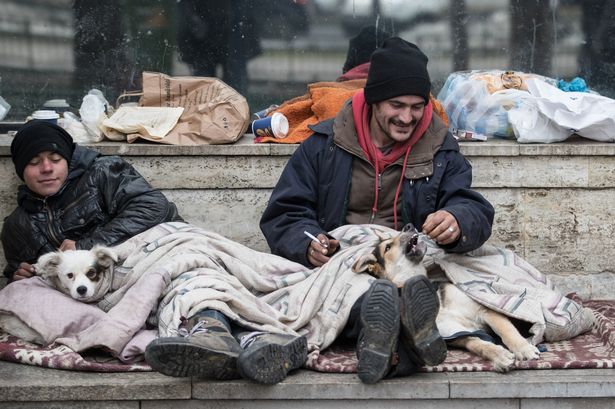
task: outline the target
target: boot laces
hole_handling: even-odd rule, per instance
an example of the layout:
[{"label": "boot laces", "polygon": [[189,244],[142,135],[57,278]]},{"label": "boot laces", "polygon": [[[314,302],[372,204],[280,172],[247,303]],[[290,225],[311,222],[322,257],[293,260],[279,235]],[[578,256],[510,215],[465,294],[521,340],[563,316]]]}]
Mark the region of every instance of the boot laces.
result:
[{"label": "boot laces", "polygon": [[260,331],[255,331],[241,337],[240,342],[240,346],[242,349],[246,349],[248,347],[260,336],[267,333]]},{"label": "boot laces", "polygon": [[189,330],[188,330],[184,327],[179,328],[178,332],[180,336],[182,336],[186,338],[193,336],[195,334],[203,332],[210,332],[210,330],[206,327],[208,324],[207,320],[201,320]]}]

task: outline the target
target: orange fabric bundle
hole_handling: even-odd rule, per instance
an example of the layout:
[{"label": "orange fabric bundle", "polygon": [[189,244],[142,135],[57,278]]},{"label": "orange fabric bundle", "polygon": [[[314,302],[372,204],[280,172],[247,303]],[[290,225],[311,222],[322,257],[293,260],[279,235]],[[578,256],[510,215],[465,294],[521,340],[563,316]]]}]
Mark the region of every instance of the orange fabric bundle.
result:
[{"label": "orange fabric bundle", "polygon": [[364,87],[366,80],[361,79],[352,81],[338,82],[319,82],[308,85],[308,92],[301,96],[297,97],[285,102],[278,108],[268,115],[278,112],[284,114],[288,120],[289,124],[288,137],[280,139],[272,137],[268,137],[256,138],[255,142],[262,143],[270,142],[281,143],[299,143],[308,138],[313,133],[307,125],[313,125],[324,120],[335,117],[344,104],[356,91]]},{"label": "orange fabric bundle", "polygon": [[[279,108],[269,114],[270,117],[274,112],[283,113],[289,121],[289,129],[287,138],[261,137],[254,138],[256,143],[300,143],[309,137],[313,132],[307,127],[325,120],[335,117],[345,102],[353,96],[355,92],[365,86],[366,79],[357,79],[341,82],[321,82],[309,84],[307,93],[303,95],[284,102]],[[433,112],[437,115],[448,125],[448,120],[442,105],[430,93],[430,99],[433,106]]]}]

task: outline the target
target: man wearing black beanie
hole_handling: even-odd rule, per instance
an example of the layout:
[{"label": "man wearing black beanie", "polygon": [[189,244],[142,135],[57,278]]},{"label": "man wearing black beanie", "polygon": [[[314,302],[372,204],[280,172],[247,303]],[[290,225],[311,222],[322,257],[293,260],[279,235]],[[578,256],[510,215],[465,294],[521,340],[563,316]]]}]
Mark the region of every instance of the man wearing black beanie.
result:
[{"label": "man wearing black beanie", "polygon": [[12,281],[30,277],[35,274],[33,265],[41,254],[58,250],[89,249],[96,244],[115,245],[157,224],[168,221],[182,220],[174,204],[169,202],[162,193],[152,188],[132,166],[117,156],[104,157],[92,150],[76,145],[69,134],[61,127],[46,121],[34,120],[27,123],[18,131],[11,144],[11,154],[16,173],[25,183],[18,188],[17,202],[19,206],[5,219],[1,234],[1,238],[7,263],[3,273]]},{"label": "man wearing black beanie", "polygon": [[[410,223],[448,252],[464,253],[478,248],[490,237],[495,209],[486,199],[471,189],[472,175],[471,165],[459,151],[459,145],[433,110],[430,100],[431,83],[427,68],[428,58],[417,46],[398,37],[390,37],[372,54],[365,88],[356,92],[335,117],[312,126],[313,133],[294,153],[273,191],[260,224],[272,252],[308,266],[322,266],[340,247],[340,243],[327,233],[344,224],[378,224],[398,230]],[[435,324],[439,304],[436,293],[426,279],[407,280],[399,296],[396,288],[388,281],[376,280],[369,289],[354,305],[342,336],[357,340],[358,371],[360,379],[367,383],[374,383],[385,377],[405,375],[414,372],[422,365],[436,365],[446,357],[446,347]],[[303,232],[316,236],[317,240],[310,239]]]}]

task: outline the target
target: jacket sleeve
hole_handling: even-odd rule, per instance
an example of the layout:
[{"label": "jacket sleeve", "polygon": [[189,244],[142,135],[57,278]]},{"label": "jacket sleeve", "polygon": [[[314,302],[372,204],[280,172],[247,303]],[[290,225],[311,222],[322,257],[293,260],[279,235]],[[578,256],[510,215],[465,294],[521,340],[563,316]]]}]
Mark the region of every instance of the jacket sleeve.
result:
[{"label": "jacket sleeve", "polygon": [[2,242],[4,254],[7,264],[4,269],[4,275],[11,281],[14,273],[22,262],[34,264],[40,255],[55,250],[51,243],[48,242],[45,235],[35,231],[30,228],[30,224],[19,208],[4,220],[0,237]]},{"label": "jacket sleeve", "polygon": [[460,152],[448,152],[448,164],[441,182],[438,197],[437,208],[451,213],[456,219],[460,227],[461,235],[457,242],[447,246],[441,246],[449,252],[461,253],[475,250],[487,241],[491,234],[494,215],[494,208],[482,195],[471,189],[472,175],[472,167],[465,157]]},{"label": "jacket sleeve", "polygon": [[313,267],[307,259],[307,250],[311,240],[305,235],[304,230],[314,234],[325,233],[318,223],[318,182],[319,178],[318,169],[319,156],[318,151],[318,143],[324,143],[325,138],[312,136],[302,143],[291,157],[275,187],[260,222],[261,229],[273,254],[281,256],[309,267]]},{"label": "jacket sleeve", "polygon": [[159,191],[155,189],[128,163],[120,158],[108,158],[106,165],[96,164],[96,169],[93,169],[93,184],[99,191],[109,218],[108,222],[95,228],[88,237],[80,240],[76,243],[77,249],[89,249],[95,244],[116,245],[160,223],[176,220],[181,221],[174,204],[168,201],[166,197]]}]

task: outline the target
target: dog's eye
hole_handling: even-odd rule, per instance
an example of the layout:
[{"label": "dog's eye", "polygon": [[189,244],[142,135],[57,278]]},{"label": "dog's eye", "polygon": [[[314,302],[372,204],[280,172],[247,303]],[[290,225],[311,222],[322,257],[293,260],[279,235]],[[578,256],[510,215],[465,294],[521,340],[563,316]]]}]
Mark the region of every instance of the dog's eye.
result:
[{"label": "dog's eye", "polygon": [[389,244],[388,243],[385,247],[384,251],[385,253],[389,251],[391,249],[391,245]]},{"label": "dog's eye", "polygon": [[96,277],[96,271],[92,269],[91,269],[87,272],[86,276],[91,279],[92,279]]},{"label": "dog's eye", "polygon": [[68,279],[73,279],[74,275],[73,273],[68,273],[67,276]]}]

